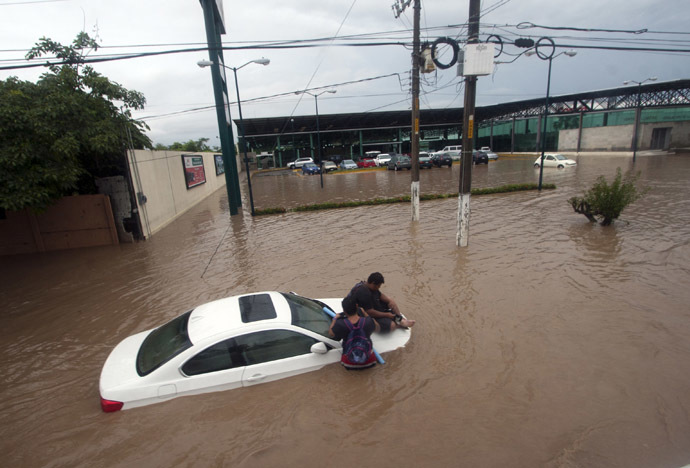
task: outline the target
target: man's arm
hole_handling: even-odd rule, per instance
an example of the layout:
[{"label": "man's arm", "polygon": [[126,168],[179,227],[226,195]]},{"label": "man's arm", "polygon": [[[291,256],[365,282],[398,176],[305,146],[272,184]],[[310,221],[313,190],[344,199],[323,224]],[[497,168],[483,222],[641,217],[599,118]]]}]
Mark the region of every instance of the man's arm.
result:
[{"label": "man's arm", "polygon": [[382,293],[380,297],[382,302],[387,304],[389,309],[390,308],[393,312],[394,313],[393,317],[388,317],[393,319],[395,315],[401,315],[401,314],[398,307],[396,302],[391,298]]}]

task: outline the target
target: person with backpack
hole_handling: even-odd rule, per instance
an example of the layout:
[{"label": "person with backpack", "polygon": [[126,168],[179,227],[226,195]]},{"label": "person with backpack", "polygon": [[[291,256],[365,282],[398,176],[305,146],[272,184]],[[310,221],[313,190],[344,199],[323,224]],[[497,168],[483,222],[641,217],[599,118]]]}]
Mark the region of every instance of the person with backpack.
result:
[{"label": "person with backpack", "polygon": [[341,359],[341,364],[348,369],[362,369],[371,367],[376,364],[376,357],[373,350],[373,346],[370,338],[372,333],[380,330],[379,324],[373,319],[365,314],[363,310],[357,307],[356,303],[351,297],[346,297],[342,302],[344,312],[335,316],[329,329],[329,335],[337,341],[343,340],[343,349]]},{"label": "person with backpack", "polygon": [[383,294],[380,290],[381,286],[384,282],[383,275],[379,272],[371,273],[366,282],[362,281],[353,287],[347,297],[354,299],[358,307],[362,308],[368,316],[372,317],[380,325],[382,333],[390,332],[398,328],[410,328],[417,322],[414,320],[409,320],[403,317],[395,301],[391,298]]}]

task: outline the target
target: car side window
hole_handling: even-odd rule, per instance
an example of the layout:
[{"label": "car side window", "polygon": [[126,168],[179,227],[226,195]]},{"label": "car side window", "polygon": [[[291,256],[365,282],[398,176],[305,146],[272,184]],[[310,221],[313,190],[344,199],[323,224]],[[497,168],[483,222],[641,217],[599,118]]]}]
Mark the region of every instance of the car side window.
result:
[{"label": "car side window", "polygon": [[204,374],[238,367],[246,366],[246,362],[236,344],[234,339],[230,339],[218,343],[205,349],[186,362],[182,367],[184,374],[188,376]]},{"label": "car side window", "polygon": [[554,160],[554,157],[549,155],[548,157],[547,155],[547,160]]},{"label": "car side window", "polygon": [[269,330],[243,335],[236,338],[237,348],[241,350],[247,365],[252,365],[286,358],[310,353],[312,345],[319,341],[303,334],[287,330]]}]

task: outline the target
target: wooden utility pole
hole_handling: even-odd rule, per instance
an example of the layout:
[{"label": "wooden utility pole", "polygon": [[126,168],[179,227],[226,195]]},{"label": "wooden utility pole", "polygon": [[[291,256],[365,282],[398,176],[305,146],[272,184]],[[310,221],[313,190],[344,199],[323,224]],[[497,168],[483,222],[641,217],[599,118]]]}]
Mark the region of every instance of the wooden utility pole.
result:
[{"label": "wooden utility pole", "polygon": [[419,205],[420,201],[419,184],[419,120],[420,114],[419,103],[420,81],[420,59],[421,55],[420,46],[420,0],[414,0],[413,11],[414,15],[413,26],[412,79],[412,120],[411,143],[411,163],[412,167],[411,181],[412,221],[419,221]]},{"label": "wooden utility pole", "polygon": [[[472,165],[472,155],[474,144],[474,123],[476,88],[477,76],[465,76],[465,90],[461,165],[459,189],[456,246],[463,247],[468,246],[469,230]],[[470,0],[468,27],[468,44],[479,43],[479,32],[480,0]]]}]

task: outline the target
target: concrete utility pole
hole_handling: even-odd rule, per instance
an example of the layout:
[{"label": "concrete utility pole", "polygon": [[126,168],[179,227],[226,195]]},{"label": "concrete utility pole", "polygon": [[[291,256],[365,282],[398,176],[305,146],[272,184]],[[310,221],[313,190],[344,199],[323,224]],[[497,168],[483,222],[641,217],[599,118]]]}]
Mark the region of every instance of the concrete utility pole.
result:
[{"label": "concrete utility pole", "polygon": [[419,103],[420,81],[420,59],[421,55],[420,46],[420,0],[414,0],[413,13],[414,13],[413,26],[414,30],[412,60],[412,117],[411,150],[412,177],[411,188],[412,216],[412,221],[419,221],[419,205],[420,201],[419,184],[419,122],[420,114]]},{"label": "concrete utility pole", "polygon": [[[474,144],[474,119],[477,76],[466,76],[465,81],[465,90],[461,165],[459,189],[456,246],[463,247],[468,246],[469,231],[472,163],[472,152]],[[479,32],[480,0],[470,0],[468,27],[468,44],[479,43]]]}]

